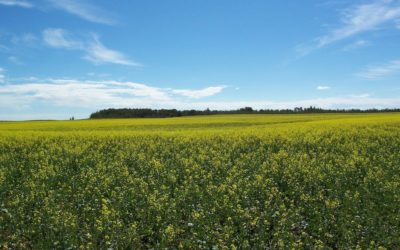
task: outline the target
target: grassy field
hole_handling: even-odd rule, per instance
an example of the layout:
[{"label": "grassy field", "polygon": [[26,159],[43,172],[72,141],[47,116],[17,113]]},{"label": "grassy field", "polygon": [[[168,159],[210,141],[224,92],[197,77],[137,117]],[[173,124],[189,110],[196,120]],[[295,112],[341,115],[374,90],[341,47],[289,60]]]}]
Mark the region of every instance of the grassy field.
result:
[{"label": "grassy field", "polygon": [[222,249],[400,249],[400,113],[384,114],[320,114],[298,115],[227,115],[156,119],[6,122],[0,122],[0,248],[69,249],[145,249],[149,248]]}]

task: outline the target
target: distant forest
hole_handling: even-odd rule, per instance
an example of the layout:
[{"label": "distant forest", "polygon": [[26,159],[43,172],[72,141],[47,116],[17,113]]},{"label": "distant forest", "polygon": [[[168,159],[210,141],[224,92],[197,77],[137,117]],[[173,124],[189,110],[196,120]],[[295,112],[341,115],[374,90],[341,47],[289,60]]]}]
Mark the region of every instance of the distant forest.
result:
[{"label": "distant forest", "polygon": [[290,114],[323,113],[368,113],[391,112],[400,112],[400,108],[394,109],[368,109],[364,110],[358,109],[324,109],[311,106],[307,108],[297,107],[293,109],[262,109],[256,110],[250,107],[246,107],[235,110],[212,110],[208,109],[204,110],[188,110],[166,109],[151,109],[145,108],[137,109],[133,108],[111,109],[106,109],[95,112],[90,115],[90,119],[120,118],[158,118],[177,117],[186,116],[205,115],[228,114]]}]

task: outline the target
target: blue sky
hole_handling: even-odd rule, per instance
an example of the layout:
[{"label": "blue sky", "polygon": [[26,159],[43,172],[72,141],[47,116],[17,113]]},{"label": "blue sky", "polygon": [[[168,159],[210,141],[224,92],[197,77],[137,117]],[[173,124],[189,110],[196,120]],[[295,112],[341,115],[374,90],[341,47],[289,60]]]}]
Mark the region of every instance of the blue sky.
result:
[{"label": "blue sky", "polygon": [[266,0],[204,0],[198,1],[176,0],[161,1],[51,0],[0,0],[0,120],[43,119],[67,119],[71,116],[84,119],[92,112],[100,109],[114,107],[138,107],[192,109],[234,109],[246,106],[257,108],[289,108],[311,105],[326,108],[385,108],[400,107],[400,0],[370,0],[360,1],[330,0],[324,1]]}]

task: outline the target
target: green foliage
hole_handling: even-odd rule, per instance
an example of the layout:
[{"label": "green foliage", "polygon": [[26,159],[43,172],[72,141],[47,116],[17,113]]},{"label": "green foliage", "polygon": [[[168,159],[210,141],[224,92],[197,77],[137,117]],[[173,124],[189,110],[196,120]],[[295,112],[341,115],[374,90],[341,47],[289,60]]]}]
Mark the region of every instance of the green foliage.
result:
[{"label": "green foliage", "polygon": [[365,110],[355,109],[324,109],[311,106],[307,108],[299,107],[292,109],[265,109],[255,110],[250,107],[246,107],[235,110],[212,110],[208,109],[204,110],[187,110],[165,109],[134,108],[125,108],[115,109],[113,108],[100,110],[95,112],[90,115],[90,119],[98,119],[121,118],[161,118],[172,117],[191,116],[200,115],[243,114],[299,114],[322,113],[377,113],[400,112],[400,109],[369,109]]},{"label": "green foliage", "polygon": [[144,249],[148,248],[225,249],[400,249],[400,114],[351,115],[328,115],[239,115],[168,119],[0,123],[0,249],[30,249]]}]

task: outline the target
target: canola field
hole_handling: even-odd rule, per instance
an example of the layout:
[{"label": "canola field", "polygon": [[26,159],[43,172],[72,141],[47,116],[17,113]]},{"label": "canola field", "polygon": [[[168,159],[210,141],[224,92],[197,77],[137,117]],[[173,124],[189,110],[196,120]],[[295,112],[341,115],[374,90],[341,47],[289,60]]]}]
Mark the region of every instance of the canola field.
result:
[{"label": "canola field", "polygon": [[0,122],[0,249],[400,249],[400,114],[396,113],[377,114],[237,115],[202,116],[161,119],[94,120],[64,121]]}]

